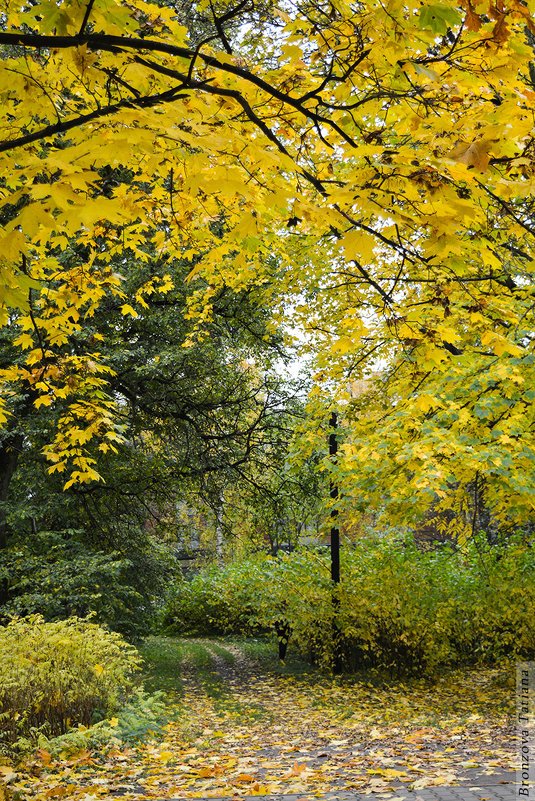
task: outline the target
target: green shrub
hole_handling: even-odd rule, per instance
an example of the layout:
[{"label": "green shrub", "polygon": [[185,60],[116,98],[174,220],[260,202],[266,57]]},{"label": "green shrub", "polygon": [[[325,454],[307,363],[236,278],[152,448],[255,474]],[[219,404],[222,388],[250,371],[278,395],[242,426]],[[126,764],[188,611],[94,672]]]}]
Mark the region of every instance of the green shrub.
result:
[{"label": "green shrub", "polygon": [[[531,658],[535,655],[535,622],[529,610],[535,606],[535,554],[532,549],[513,544],[503,548],[491,547],[482,542],[475,542],[463,552],[455,552],[447,548],[430,553],[421,553],[408,538],[404,543],[388,541],[362,541],[354,548],[343,548],[341,559],[342,582],[338,590],[339,606],[337,620],[342,658],[348,668],[377,667],[397,673],[431,672],[442,665],[492,663],[504,657]],[[270,575],[270,596],[275,594],[274,585],[278,584],[278,596],[285,599],[285,613],[292,626],[294,643],[313,660],[326,666],[332,666],[334,653],[333,626],[333,589],[329,579],[329,557],[305,552],[283,558]],[[275,613],[266,607],[266,621]]]},{"label": "green shrub", "polygon": [[47,623],[39,614],[24,618],[15,618],[5,627],[0,629],[0,661],[2,668],[0,675],[0,742],[12,743],[22,737],[36,738],[39,732],[49,737],[65,733],[68,728],[81,724],[88,726],[118,708],[132,684],[133,675],[139,668],[140,660],[134,647],[125,642],[121,636],[86,620],[75,618]]},{"label": "green shrub", "polygon": [[14,543],[0,555],[0,581],[8,585],[8,599],[2,606],[2,617],[41,614],[47,620],[63,619],[73,616],[85,618],[89,613],[95,613],[95,620],[130,637],[146,633],[151,613],[149,601],[139,592],[132,577],[133,563],[116,552],[108,553],[89,548],[81,539],[82,533],[74,530],[55,532],[40,532],[27,540]]},{"label": "green shrub", "polygon": [[461,572],[463,576],[463,589],[450,596],[444,623],[451,644],[456,653],[464,655],[469,661],[490,663],[507,656],[523,660],[533,659],[535,655],[535,617],[532,612],[535,607],[535,549],[514,540],[506,547],[491,547],[483,543],[473,544],[465,558],[461,557]]},{"label": "green shrub", "polygon": [[160,692],[149,694],[138,688],[124,706],[117,712],[117,716],[111,719],[104,719],[88,727],[81,724],[75,728],[69,729],[65,734],[50,738],[40,733],[37,745],[55,757],[63,754],[88,749],[101,749],[108,745],[133,744],[144,739],[148,736],[161,736],[163,728],[168,723],[168,708],[162,700],[164,694]]},{"label": "green shrub", "polygon": [[224,565],[213,565],[206,568],[192,578],[180,581],[170,592],[162,617],[164,627],[176,633],[191,633],[202,632],[218,634],[253,634],[258,628],[256,617],[258,602],[252,589],[256,573],[262,575],[262,568],[266,557],[258,556]]},{"label": "green shrub", "polygon": [[489,546],[482,537],[458,553],[446,547],[423,554],[409,537],[402,542],[389,539],[362,540],[355,546],[342,548],[341,561],[342,582],[337,589],[338,612],[334,623],[335,604],[328,550],[303,550],[273,558],[257,557],[205,569],[191,581],[183,581],[176,589],[166,612],[167,622],[180,632],[196,631],[249,633],[261,630],[273,630],[276,621],[285,620],[292,626],[291,642],[311,661],[329,668],[333,664],[336,630],[343,663],[349,669],[375,667],[398,673],[431,672],[443,665],[492,663],[505,657],[528,659],[535,657],[535,621],[531,611],[535,606],[535,550],[514,539],[505,546]]}]

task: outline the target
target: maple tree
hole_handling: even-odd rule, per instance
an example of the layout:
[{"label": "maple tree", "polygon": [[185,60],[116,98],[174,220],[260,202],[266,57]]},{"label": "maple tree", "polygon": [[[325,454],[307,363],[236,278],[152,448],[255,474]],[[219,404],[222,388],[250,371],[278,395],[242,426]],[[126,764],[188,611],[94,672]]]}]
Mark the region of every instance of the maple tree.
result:
[{"label": "maple tree", "polygon": [[[189,291],[183,280],[190,265],[167,260],[164,266],[155,259],[142,266],[122,260],[123,286],[131,295],[152,276],[165,269],[175,284],[165,296],[148,297],[142,313],[137,318],[121,315],[121,300],[105,298],[82,331],[70,333],[65,348],[79,352],[89,339],[101,339],[102,355],[112,369],[107,390],[115,397],[123,442],[99,456],[99,471],[104,481],[73,485],[64,492],[61,472],[44,468],[41,451],[63,410],[51,405],[37,408],[23,398],[14,408],[6,430],[21,437],[7,504],[2,494],[0,508],[10,534],[0,538],[0,599],[3,615],[39,612],[49,619],[72,614],[83,616],[92,611],[98,620],[130,635],[145,631],[154,615],[154,602],[177,571],[176,548],[186,548],[220,498],[221,486],[249,488],[248,495],[270,491],[264,474],[274,470],[273,447],[281,455],[290,424],[291,391],[267,364],[276,357],[279,363],[284,355],[279,335],[266,334],[267,309],[257,309],[253,293],[219,292],[205,340],[183,348],[193,325],[183,317]],[[4,328],[3,352],[12,357],[14,332]],[[180,509],[201,509],[194,526],[188,518],[181,522]],[[76,242],[63,252],[64,261],[76,259]],[[98,454],[98,442],[87,443],[89,455]],[[253,369],[254,355],[262,361],[264,370]]]},{"label": "maple tree", "polygon": [[[10,392],[22,382],[35,406],[68,404],[45,451],[54,469],[68,473],[67,484],[99,479],[98,465],[86,446],[94,438],[104,452],[116,448],[121,436],[114,428],[115,400],[107,388],[111,369],[96,341],[76,352],[64,346],[72,332],[84,329],[104,297],[119,298],[124,316],[142,315],[148,297],[169,292],[173,283],[166,274],[152,277],[131,296],[126,295],[117,266],[126,253],[144,263],[148,253],[140,245],[149,231],[155,253],[192,260],[190,314],[201,338],[219,290],[255,287],[274,311],[274,326],[288,320],[306,333],[304,349],[311,351],[318,365],[310,415],[325,420],[325,396],[339,405],[350,402],[349,383],[380,367],[383,402],[355,419],[337,466],[339,477],[357,481],[361,497],[377,501],[388,486],[393,513],[417,493],[423,499],[484,478],[488,500],[507,515],[527,516],[533,508],[532,350],[532,260],[533,88],[530,82],[532,7],[526,2],[366,2],[284,3],[256,9],[246,1],[224,8],[201,2],[207,36],[195,42],[175,10],[137,0],[120,6],[107,0],[4,4],[0,30],[1,64],[0,170],[4,232],[0,241],[3,324],[15,325],[21,356],[1,371],[7,416]],[[103,169],[127,169],[129,173],[105,194],[100,191]],[[82,247],[78,260],[64,265],[61,252],[74,237]],[[305,439],[314,440],[314,422]]]}]

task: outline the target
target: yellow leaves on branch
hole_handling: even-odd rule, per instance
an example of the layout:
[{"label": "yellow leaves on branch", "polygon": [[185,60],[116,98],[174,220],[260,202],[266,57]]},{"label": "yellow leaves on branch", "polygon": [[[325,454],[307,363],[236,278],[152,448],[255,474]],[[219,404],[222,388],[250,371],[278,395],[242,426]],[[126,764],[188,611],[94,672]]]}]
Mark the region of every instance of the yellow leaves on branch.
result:
[{"label": "yellow leaves on branch", "polygon": [[346,260],[350,262],[355,259],[361,261],[365,264],[369,263],[373,258],[376,245],[376,240],[369,234],[357,229],[349,232],[344,235],[341,242],[345,254]]},{"label": "yellow leaves on branch", "polygon": [[510,354],[511,356],[518,357],[522,355],[522,349],[503,336],[494,332],[487,331],[482,334],[481,342],[484,347],[490,347],[496,355],[501,356],[504,354]]},{"label": "yellow leaves on branch", "polygon": [[123,304],[125,305],[121,306],[121,311],[123,315],[129,315],[135,318],[136,318],[140,315],[138,313],[131,305],[127,304]]},{"label": "yellow leaves on branch", "polygon": [[470,168],[474,168],[481,172],[485,172],[488,167],[490,159],[490,153],[492,142],[487,140],[479,140],[469,144],[461,144],[448,153],[448,157],[460,164],[464,164]]},{"label": "yellow leaves on branch", "polygon": [[[83,78],[84,78],[94,63],[98,61],[98,57],[95,53],[88,52],[86,44],[80,46],[73,51],[73,61],[77,70],[78,70]],[[93,71],[96,77],[96,70]]]},{"label": "yellow leaves on branch", "polygon": [[[35,406],[66,406],[56,438],[45,451],[55,471],[73,470],[71,481],[92,481],[99,472],[85,451],[95,439],[102,453],[114,447],[113,403],[105,397],[105,368],[87,352],[78,362],[67,354],[71,335],[81,332],[105,297],[119,298],[122,315],[141,318],[152,294],[171,291],[171,277],[153,279],[127,297],[116,269],[126,255],[147,266],[153,258],[191,260],[189,317],[201,328],[210,318],[212,304],[220,289],[242,291],[258,285],[286,322],[306,296],[304,350],[314,355],[325,379],[346,393],[349,377],[356,382],[374,359],[407,367],[406,397],[411,397],[411,381],[450,370],[452,352],[472,353],[486,347],[497,359],[518,358],[522,334],[506,327],[512,319],[529,323],[531,296],[510,288],[518,272],[528,287],[535,246],[523,203],[533,192],[534,177],[532,97],[523,77],[533,53],[525,38],[525,26],[533,30],[529,7],[520,0],[452,4],[365,0],[356,11],[340,3],[329,19],[302,8],[272,7],[282,29],[276,43],[251,22],[231,55],[220,40],[189,51],[187,30],[174,10],[136,0],[126,7],[111,3],[92,5],[86,31],[79,35],[87,5],[43,2],[22,11],[7,7],[0,43],[8,49],[0,67],[0,207],[8,211],[0,240],[0,325],[14,313],[19,361],[1,375],[6,388],[23,383],[39,394]],[[505,325],[490,334],[483,309],[473,299],[504,293]],[[423,387],[419,411],[432,410],[433,387]],[[63,257],[74,240],[85,256],[71,263]],[[112,170],[129,176],[103,188],[103,175]],[[25,46],[24,59],[12,45]]]},{"label": "yellow leaves on branch", "polygon": [[100,440],[99,450],[117,452],[116,446],[123,441],[120,428],[115,422],[115,404],[101,391],[106,384],[101,374],[110,373],[110,368],[97,364],[98,354],[93,354],[93,359],[85,361],[85,374],[80,378],[79,365],[70,393],[61,394],[61,387],[46,386],[50,394],[38,396],[37,403],[46,397],[46,405],[50,405],[58,396],[67,398],[72,393],[76,399],[68,405],[66,413],[59,418],[56,435],[51,444],[42,449],[44,454],[51,463],[48,473],[71,471],[69,480],[64,484],[64,490],[76,483],[87,483],[101,480],[96,465],[96,459],[87,451],[87,446],[94,440]]}]

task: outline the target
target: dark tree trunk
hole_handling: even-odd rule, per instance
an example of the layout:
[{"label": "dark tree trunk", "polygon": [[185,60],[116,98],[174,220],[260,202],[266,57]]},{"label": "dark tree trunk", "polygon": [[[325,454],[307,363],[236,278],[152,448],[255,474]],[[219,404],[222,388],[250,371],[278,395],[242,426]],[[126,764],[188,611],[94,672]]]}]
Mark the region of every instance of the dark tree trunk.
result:
[{"label": "dark tree trunk", "polygon": [[[16,469],[23,442],[23,435],[20,433],[8,433],[4,439],[0,446],[0,551],[5,549],[7,545],[7,516],[6,505],[8,498],[11,481]],[[4,604],[8,597],[8,588],[7,579],[0,580],[0,605]]]},{"label": "dark tree trunk", "polygon": [[291,632],[291,627],[288,621],[284,619],[275,621],[274,627],[278,638],[279,659],[284,660],[286,656],[288,642]]},{"label": "dark tree trunk", "polygon": [[[335,507],[331,512],[331,542],[330,546],[331,556],[331,579],[333,583],[332,597],[333,611],[332,634],[334,652],[333,673],[338,676],[342,671],[341,639],[338,618],[340,606],[339,590],[340,578],[340,533],[337,523],[338,511]],[[333,411],[328,425],[333,429],[329,437],[329,453],[334,463],[335,463],[338,446],[336,431],[338,424],[337,414]],[[330,484],[330,498],[336,501],[339,495],[338,486],[331,479]]]},{"label": "dark tree trunk", "polygon": [[0,446],[0,550],[5,548],[7,544],[7,524],[6,520],[7,516],[5,506],[8,498],[11,481],[16,469],[23,442],[23,436],[20,432],[13,434],[7,434]]}]

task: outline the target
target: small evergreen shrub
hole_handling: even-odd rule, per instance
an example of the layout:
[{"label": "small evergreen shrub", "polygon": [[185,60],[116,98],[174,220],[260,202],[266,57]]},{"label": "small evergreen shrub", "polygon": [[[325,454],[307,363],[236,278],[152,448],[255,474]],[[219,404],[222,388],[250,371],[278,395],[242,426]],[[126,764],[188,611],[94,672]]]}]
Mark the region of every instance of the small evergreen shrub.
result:
[{"label": "small evergreen shrub", "polygon": [[135,648],[124,641],[121,635],[107,630],[85,619],[71,618],[62,621],[46,622],[39,614],[23,618],[15,618],[5,627],[0,629],[0,743],[13,743],[22,737],[36,738],[40,732],[47,737],[63,734],[70,728],[79,725],[89,726],[120,707],[141,661]]}]

